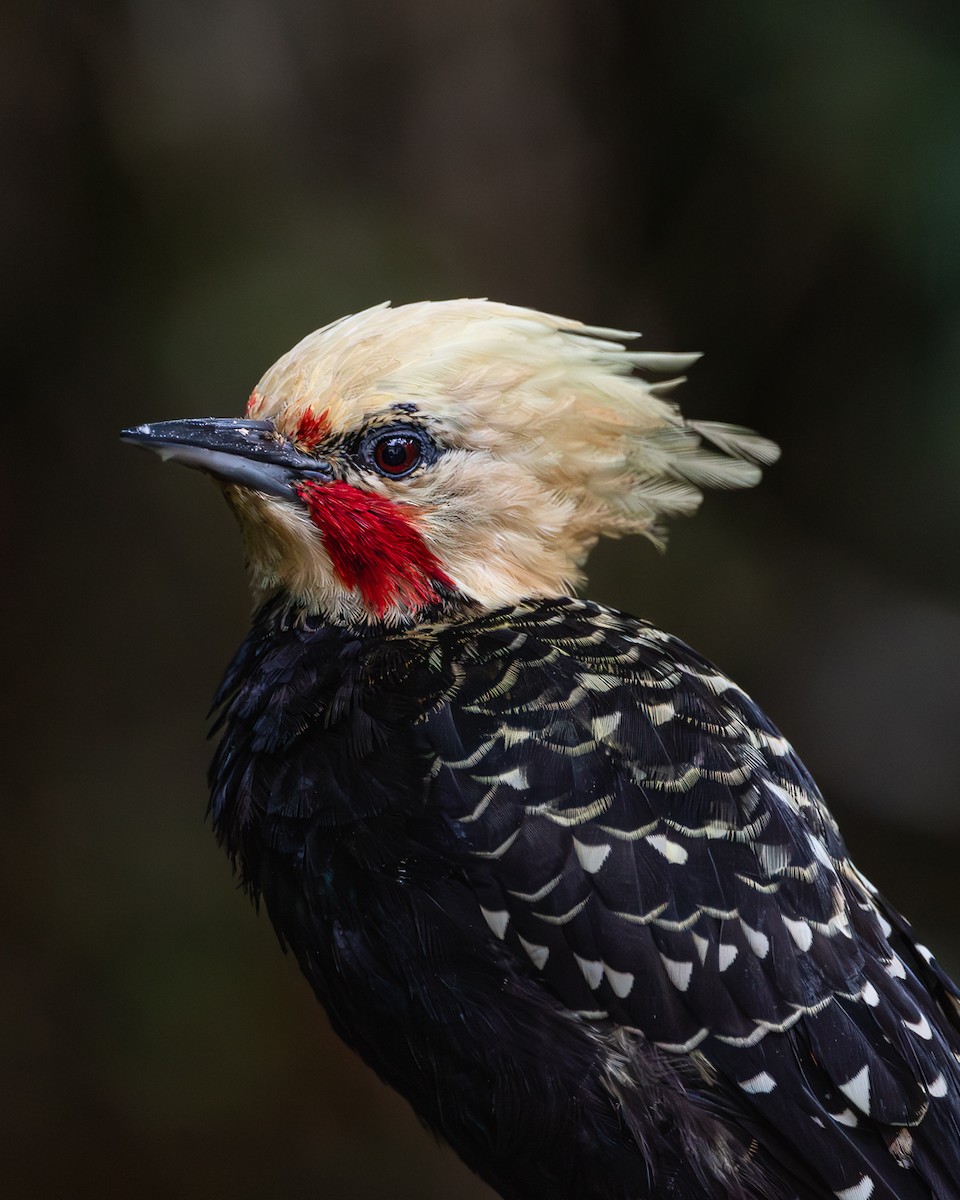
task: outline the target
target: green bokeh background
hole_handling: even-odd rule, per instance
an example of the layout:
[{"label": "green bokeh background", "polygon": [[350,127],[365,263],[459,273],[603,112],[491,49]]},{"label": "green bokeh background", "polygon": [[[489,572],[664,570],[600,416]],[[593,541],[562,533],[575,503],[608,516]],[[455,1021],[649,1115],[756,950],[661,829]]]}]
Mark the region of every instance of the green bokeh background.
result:
[{"label": "green bokeh background", "polygon": [[311,328],[374,302],[477,294],[643,331],[649,347],[707,351],[681,396],[691,415],[744,422],[779,440],[785,455],[755,493],[711,496],[697,520],[677,526],[667,557],[635,541],[603,546],[593,558],[589,594],[656,620],[694,644],[747,687],[791,738],[826,791],[858,860],[956,972],[960,971],[958,747],[960,628],[960,6],[919,0],[730,0],[726,3],[301,0],[82,0],[8,5],[0,18],[4,414],[0,522],[4,561],[2,915],[0,1190],[9,1197],[90,1196],[465,1200],[490,1196],[336,1040],[264,918],[255,919],[204,825],[207,701],[249,618],[239,539],[210,482],[118,445],[120,426],[182,415],[237,414],[264,367]]}]

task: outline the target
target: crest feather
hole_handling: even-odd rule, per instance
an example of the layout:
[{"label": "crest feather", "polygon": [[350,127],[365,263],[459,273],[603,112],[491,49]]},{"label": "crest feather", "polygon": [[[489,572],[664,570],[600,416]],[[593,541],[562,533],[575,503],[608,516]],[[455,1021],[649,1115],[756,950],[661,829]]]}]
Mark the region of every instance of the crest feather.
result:
[{"label": "crest feather", "polygon": [[[639,335],[477,298],[391,306],[383,304],[342,319],[306,337],[268,371],[257,388],[258,415],[277,419],[282,428],[287,408],[322,410],[334,428],[352,428],[402,402],[416,405],[448,446],[481,451],[518,465],[571,504],[570,532],[579,563],[598,536],[643,533],[660,543],[664,518],[696,510],[705,487],[736,488],[756,485],[763,466],[778,458],[777,446],[748,429],[711,422],[686,421],[669,395],[698,355],[635,351],[626,345]],[[673,373],[667,380],[649,382],[638,372]]]}]

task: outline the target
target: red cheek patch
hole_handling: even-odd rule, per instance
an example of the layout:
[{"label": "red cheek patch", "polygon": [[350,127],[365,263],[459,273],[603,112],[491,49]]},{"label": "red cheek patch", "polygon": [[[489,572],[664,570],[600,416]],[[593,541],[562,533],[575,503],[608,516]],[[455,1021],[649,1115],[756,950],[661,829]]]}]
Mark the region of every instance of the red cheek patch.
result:
[{"label": "red cheek patch", "polygon": [[456,585],[445,573],[402,506],[343,482],[319,483],[306,481],[297,485],[297,490],[322,538],[335,572],[345,587],[358,590],[366,606],[380,618],[395,604],[417,610],[442,600],[438,587],[454,590]]}]

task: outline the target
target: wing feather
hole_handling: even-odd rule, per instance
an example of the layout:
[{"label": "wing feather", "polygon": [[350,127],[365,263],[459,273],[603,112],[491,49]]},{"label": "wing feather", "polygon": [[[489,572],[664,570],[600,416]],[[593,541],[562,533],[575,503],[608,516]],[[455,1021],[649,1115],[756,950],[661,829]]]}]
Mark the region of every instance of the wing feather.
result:
[{"label": "wing feather", "polygon": [[[743,692],[683,644],[648,626],[587,603],[570,601],[514,612],[508,624],[482,623],[472,632],[471,671],[424,723],[439,764],[430,796],[452,833],[464,871],[485,909],[500,914],[498,935],[569,1008],[589,1020],[614,1023],[674,1054],[694,1055],[715,1089],[738,1098],[746,1122],[772,1144],[806,1156],[819,1144],[823,1182],[844,1199],[928,1194],[915,1173],[898,1169],[909,1159],[938,1196],[954,1195],[936,1181],[960,1170],[960,1049],[952,984],[915,946],[907,924],[895,918],[852,866],[835,824],[808,774],[778,731]],[[952,1151],[925,1141],[945,1129],[955,1135]],[[906,1129],[913,1151],[898,1156]],[[519,661],[515,641],[518,627],[524,634]]]}]

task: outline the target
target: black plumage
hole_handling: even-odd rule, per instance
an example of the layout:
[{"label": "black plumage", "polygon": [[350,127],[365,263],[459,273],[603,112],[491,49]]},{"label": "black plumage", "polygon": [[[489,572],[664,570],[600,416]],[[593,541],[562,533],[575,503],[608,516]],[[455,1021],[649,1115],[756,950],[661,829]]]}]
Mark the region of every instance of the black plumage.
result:
[{"label": "black plumage", "polygon": [[742,690],[680,642],[646,624],[588,602],[564,598],[598,536],[639,533],[660,541],[668,518],[695,510],[703,487],[752,487],[778,448],[747,429],[685,420],[669,397],[678,379],[648,385],[635,371],[685,370],[697,357],[628,351],[629,334],[482,300],[371,308],[309,335],[268,370],[250,396],[246,417],[163,422],[126,431],[127,439],[214,475],[239,519],[254,589],[267,599],[217,698],[221,739],[211,773],[214,830],[305,972],[337,1031],[507,1200],[960,1200],[960,1009],[957,991],[907,926],[851,864],[834,821],[792,749]]},{"label": "black plumage", "polygon": [[856,871],[811,779],[785,740],[744,693],[683,644],[649,625],[588,602],[557,598],[475,615],[442,615],[405,627],[331,625],[276,601],[263,608],[217,695],[222,736],[211,771],[213,827],[323,1003],[337,1032],[507,1200],[741,1197],[940,1198],[960,1196],[960,1023],[956,990],[904,922]]}]

